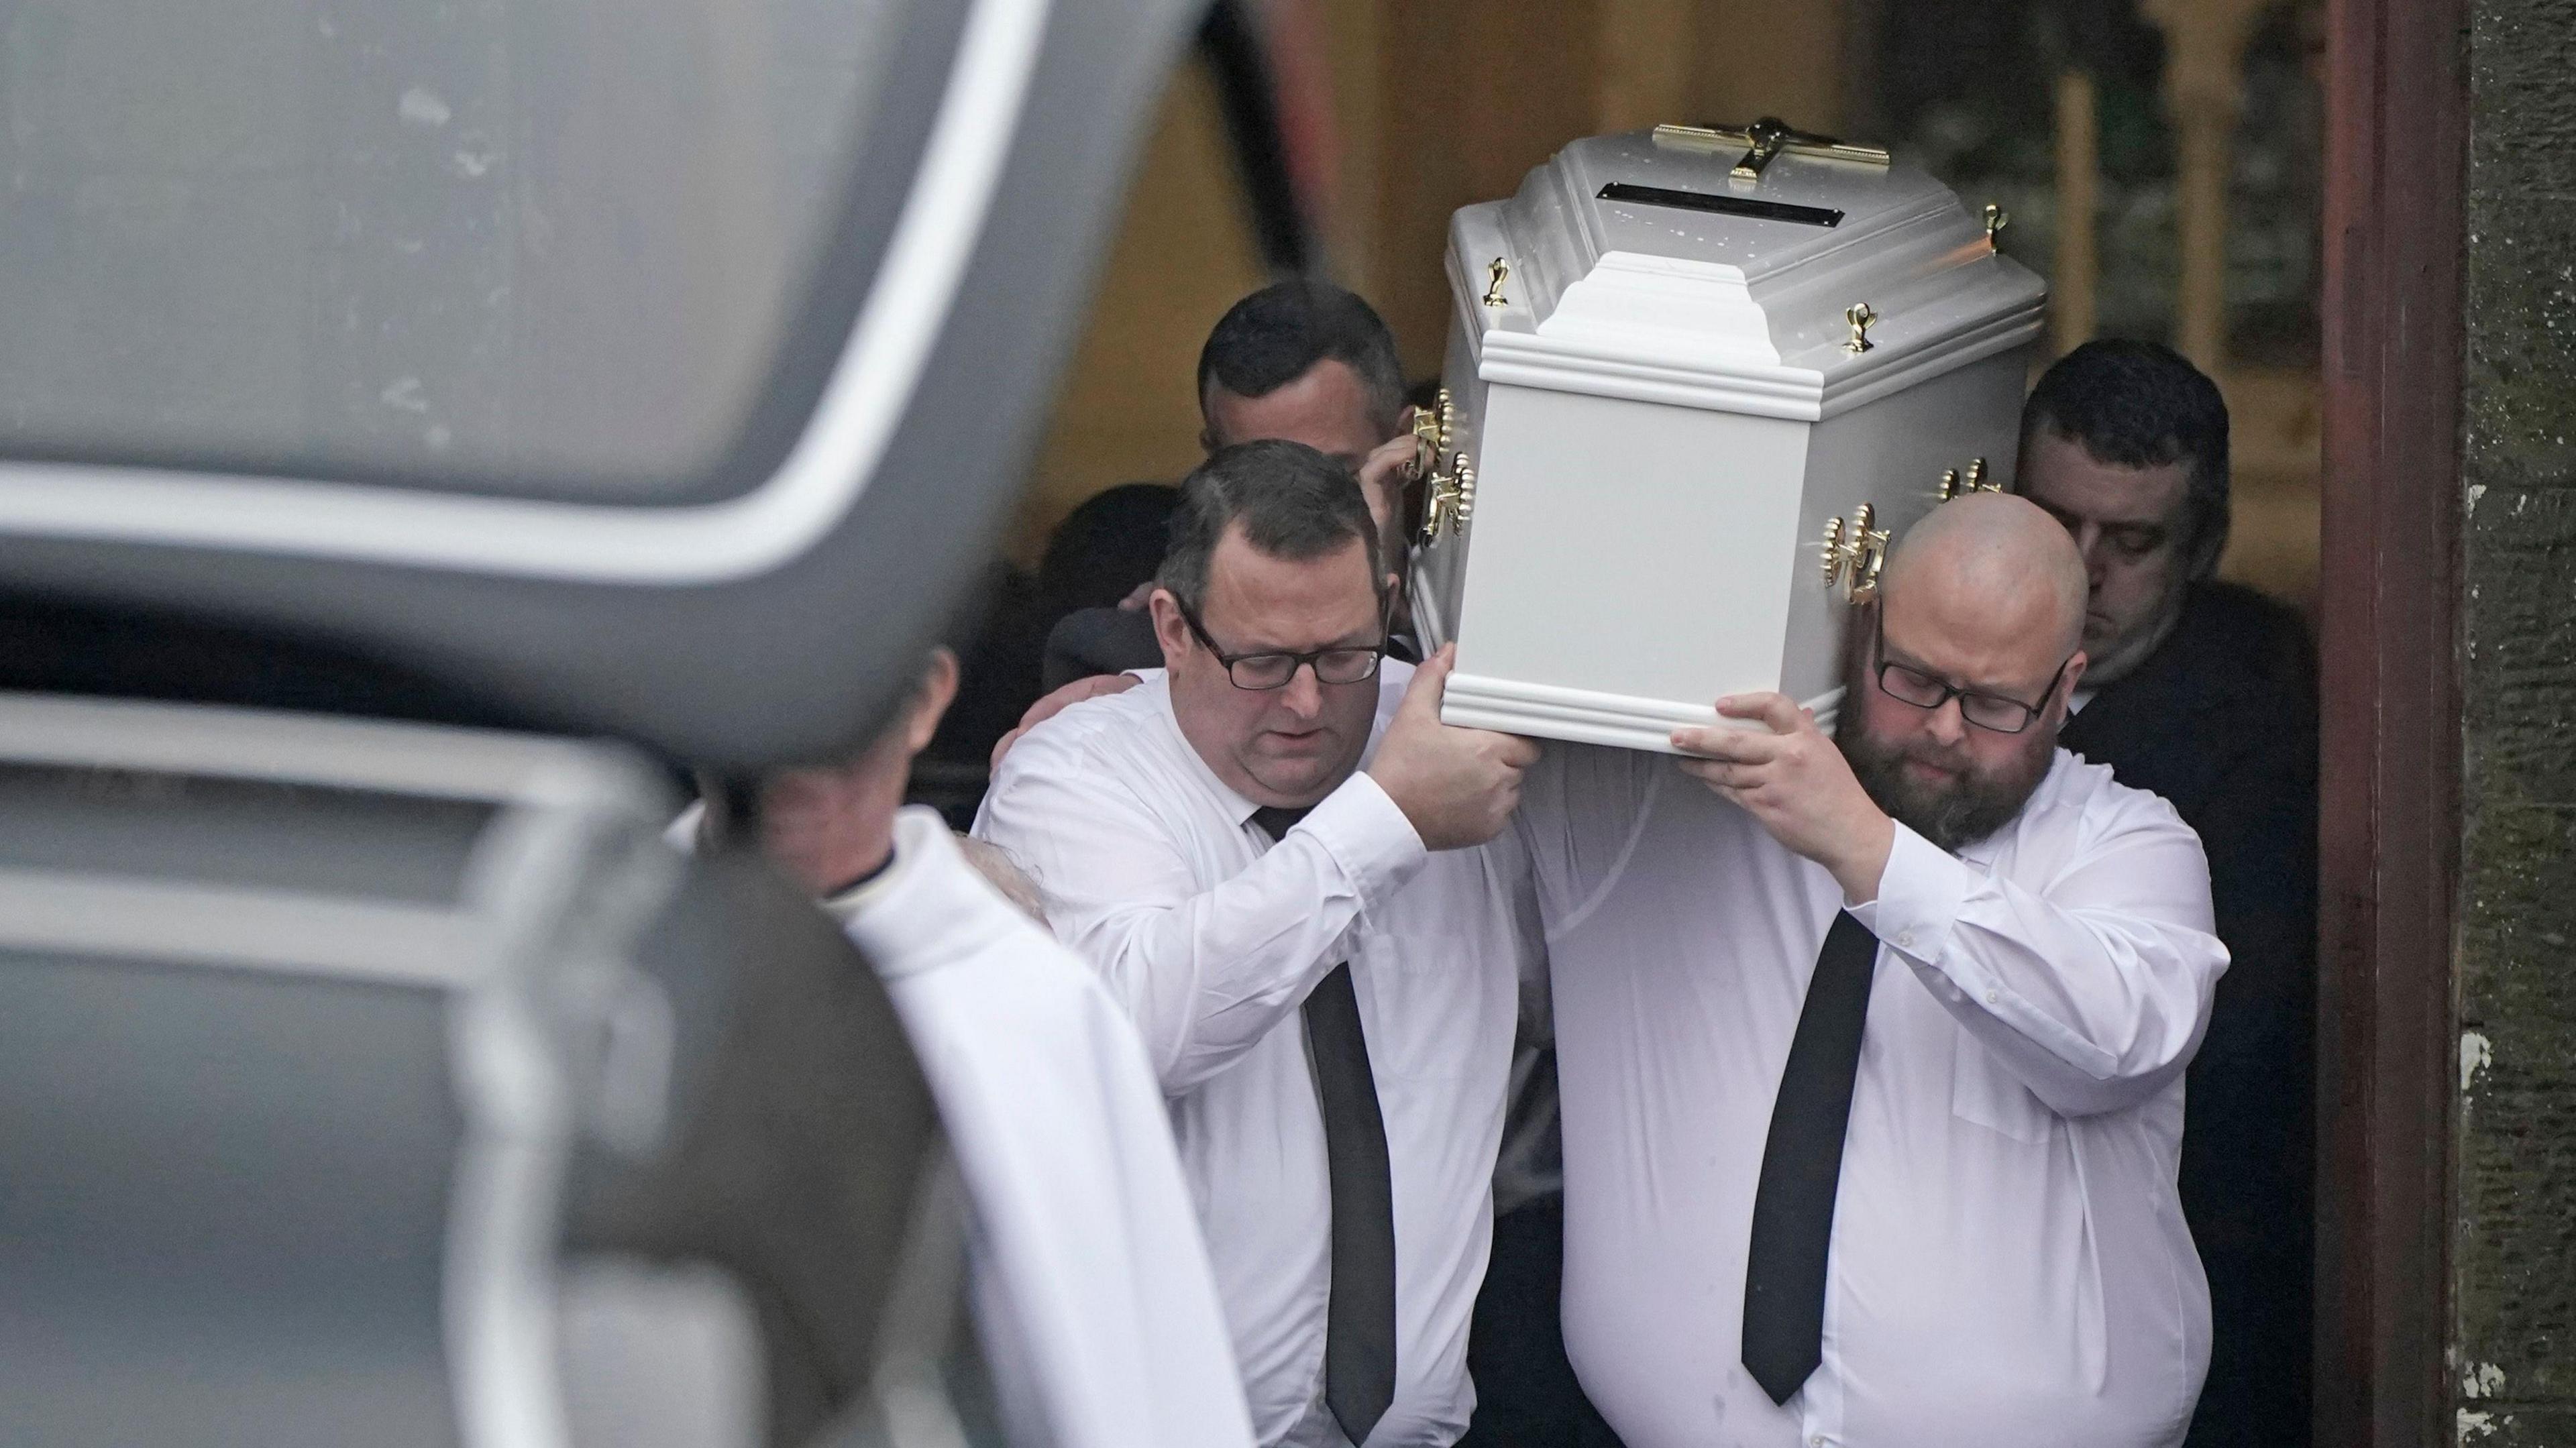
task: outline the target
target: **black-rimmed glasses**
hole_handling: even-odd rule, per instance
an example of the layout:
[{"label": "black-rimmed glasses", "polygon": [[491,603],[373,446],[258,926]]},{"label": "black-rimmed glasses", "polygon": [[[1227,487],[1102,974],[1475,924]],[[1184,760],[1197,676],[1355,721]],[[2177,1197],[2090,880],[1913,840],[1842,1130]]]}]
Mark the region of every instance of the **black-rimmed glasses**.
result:
[{"label": "black-rimmed glasses", "polygon": [[1932,674],[1885,658],[1883,614],[1875,622],[1874,651],[1877,657],[1875,675],[1881,691],[1900,702],[1929,711],[1956,697],[1963,722],[1991,732],[2008,735],[2021,733],[2046,709],[2074,658],[2072,653],[2062,662],[2036,704],[1994,693],[1958,687]]},{"label": "black-rimmed glasses", "polygon": [[[1361,683],[1375,677],[1388,648],[1384,638],[1375,646],[1338,645],[1305,652],[1267,651],[1229,654],[1218,645],[1196,617],[1193,609],[1174,595],[1175,606],[1192,634],[1226,669],[1234,688],[1250,691],[1272,691],[1288,686],[1301,667],[1312,667],[1319,684],[1342,685]],[[1381,635],[1385,632],[1386,616],[1381,610]]]}]

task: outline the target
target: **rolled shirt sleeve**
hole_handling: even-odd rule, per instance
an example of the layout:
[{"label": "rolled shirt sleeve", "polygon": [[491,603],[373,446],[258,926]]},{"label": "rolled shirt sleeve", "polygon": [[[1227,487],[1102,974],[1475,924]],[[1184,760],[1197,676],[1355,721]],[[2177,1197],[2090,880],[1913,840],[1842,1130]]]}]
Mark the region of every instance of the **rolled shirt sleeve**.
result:
[{"label": "rolled shirt sleeve", "polygon": [[2128,807],[2074,848],[2043,889],[2034,890],[1941,850],[1900,823],[1876,901],[1850,908],[1855,917],[1901,957],[1952,1015],[2044,1103],[2064,1117],[2119,1110],[2146,1101],[2184,1071],[2202,1036],[2227,953],[2213,933],[2207,866],[2199,841],[2159,799],[2149,808]]},{"label": "rolled shirt sleeve", "polygon": [[1134,1021],[1166,1094],[1178,1095],[1206,1080],[1255,1045],[1342,959],[1343,936],[1355,921],[1384,905],[1427,861],[1424,843],[1392,799],[1365,773],[1355,774],[1318,805],[1286,838],[1212,889],[1199,889],[1185,842],[1115,772],[1056,755],[1035,734],[1014,749],[976,831],[1028,864],[1048,893],[1050,918],[1062,939],[1095,968]]}]

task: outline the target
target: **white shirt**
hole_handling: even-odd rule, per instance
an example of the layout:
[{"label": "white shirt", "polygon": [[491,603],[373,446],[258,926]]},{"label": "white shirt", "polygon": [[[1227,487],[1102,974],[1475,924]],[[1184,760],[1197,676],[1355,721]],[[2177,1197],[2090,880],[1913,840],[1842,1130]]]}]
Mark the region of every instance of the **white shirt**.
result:
[{"label": "white shirt", "polygon": [[975,1278],[989,1343],[1012,1360],[994,1364],[1005,1392],[1035,1407],[1055,1448],[1243,1448],[1252,1441],[1219,1301],[1150,1068],[1126,1019],[1089,970],[974,871],[936,811],[914,806],[896,816],[893,860],[885,872],[827,905],[882,977],[930,1088],[975,1210]]},{"label": "white shirt", "polygon": [[[1337,1444],[1344,1440],[1323,1400],[1330,1204],[1323,1128],[1299,1013],[1306,994],[1337,964],[1349,961],[1390,1151],[1396,1240],[1398,1361],[1394,1402],[1368,1439],[1372,1448],[1449,1444],[1463,1432],[1474,1398],[1463,1366],[1469,1319],[1490,1246],[1490,1193],[1512,1047],[1520,962],[1538,946],[1535,907],[1516,845],[1429,854],[1403,814],[1364,772],[1343,783],[1274,848],[1250,821],[1256,806],[1221,783],[1180,732],[1160,675],[1131,691],[1074,705],[1016,742],[987,795],[976,833],[1004,847],[1040,880],[1057,932],[1094,967],[1137,1024],[1166,1094],[1183,1165],[1196,1197],[1258,1437],[1266,1444]],[[1411,671],[1393,660],[1382,669],[1377,732],[1389,721]]]},{"label": "white shirt", "polygon": [[2197,838],[2165,803],[2062,751],[2019,818],[1954,859],[1900,824],[1877,900],[1851,912],[1880,939],[1832,1228],[1821,1367],[1785,1406],[1775,1406],[1739,1362],[1747,1240],[1770,1114],[1816,956],[1843,896],[1831,878],[1660,756],[1555,744],[1529,778],[1519,821],[1532,846],[1554,975],[1567,1185],[1564,1320],[1569,1352],[1587,1392],[1630,1448],[1790,1448],[1799,1444],[1965,1448],[2179,1444],[2208,1364],[2210,1304],[2175,1189],[2187,1067],[2227,958],[2212,930],[2206,863]]}]

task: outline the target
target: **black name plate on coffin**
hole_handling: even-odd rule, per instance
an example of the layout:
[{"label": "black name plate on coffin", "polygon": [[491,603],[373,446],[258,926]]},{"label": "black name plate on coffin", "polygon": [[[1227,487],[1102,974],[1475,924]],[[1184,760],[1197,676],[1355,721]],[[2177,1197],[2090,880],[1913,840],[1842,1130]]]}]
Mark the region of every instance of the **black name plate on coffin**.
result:
[{"label": "black name plate on coffin", "polygon": [[1597,193],[1598,199],[1662,206],[1831,228],[1837,226],[1846,214],[1840,210],[1733,196],[1610,182]]}]

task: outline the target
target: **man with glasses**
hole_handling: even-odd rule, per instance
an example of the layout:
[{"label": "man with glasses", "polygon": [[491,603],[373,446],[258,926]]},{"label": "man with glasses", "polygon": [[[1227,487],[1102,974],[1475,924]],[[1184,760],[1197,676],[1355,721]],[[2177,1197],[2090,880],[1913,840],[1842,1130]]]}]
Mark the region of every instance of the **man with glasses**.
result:
[{"label": "man with glasses", "polygon": [[[1271,437],[1303,442],[1354,468],[1379,529],[1382,565],[1400,576],[1406,567],[1407,489],[1420,481],[1396,344],[1383,320],[1363,298],[1327,282],[1306,278],[1274,284],[1241,299],[1214,325],[1199,356],[1196,379],[1206,450]],[[1556,1092],[1547,989],[1543,974],[1523,983],[1520,1031],[1496,1181],[1493,1251],[1473,1334],[1471,1365],[1478,1381],[1478,1448],[1609,1443],[1607,1433],[1574,1384],[1557,1323],[1562,1231]],[[1042,672],[1048,690],[992,752],[995,769],[1022,731],[1076,700],[1133,687],[1133,674],[1161,663],[1161,648],[1142,598],[1115,607],[1079,610],[1059,622],[1047,641]],[[1396,658],[1414,659],[1401,585],[1394,592]]]},{"label": "man with glasses", "polygon": [[1510,736],[1443,727],[1436,716],[1447,656],[1414,668],[1386,659],[1389,577],[1368,507],[1348,466],[1298,443],[1268,440],[1219,449],[1187,481],[1151,609],[1166,670],[1130,691],[1078,703],[1029,731],[1004,758],[976,828],[1036,876],[1060,936],[1095,967],[1136,1023],[1169,1101],[1180,1155],[1198,1205],[1259,1440],[1268,1445],[1448,1445],[1464,1431],[1473,1399],[1464,1364],[1470,1314],[1487,1259],[1490,1200],[1522,968],[1539,950],[1525,862],[1503,831],[1537,747]]},{"label": "man with glasses", "polygon": [[[1355,471],[1379,529],[1381,555],[1389,569],[1403,569],[1404,489],[1417,480],[1403,373],[1393,337],[1378,313],[1361,297],[1328,281],[1301,278],[1272,284],[1239,300],[1216,322],[1199,355],[1195,382],[1203,421],[1200,442],[1205,451],[1259,439],[1287,439],[1310,445]],[[1061,686],[1159,664],[1157,642],[1139,598],[1114,607],[1077,610],[1056,624],[1047,641],[1042,675],[1049,697],[1031,714],[1040,719],[1061,705]],[[1417,657],[1400,639],[1400,657]],[[1403,598],[1393,602],[1401,625]]]},{"label": "man with glasses", "polygon": [[2197,839],[2166,803],[2055,747],[2070,693],[2084,678],[2085,570],[2063,528],[2025,499],[1978,494],[1941,506],[1901,542],[1861,625],[1833,735],[1776,693],[1721,699],[1719,726],[1675,731],[1681,764],[1639,753],[1557,746],[1529,777],[1517,831],[1530,842],[1554,975],[1567,1180],[1566,1336],[1583,1386],[1630,1448],[1894,1444],[1938,1448],[2179,1444],[2209,1356],[2209,1295],[2175,1194],[2185,1074],[2227,956],[2212,934],[2208,870]]}]

